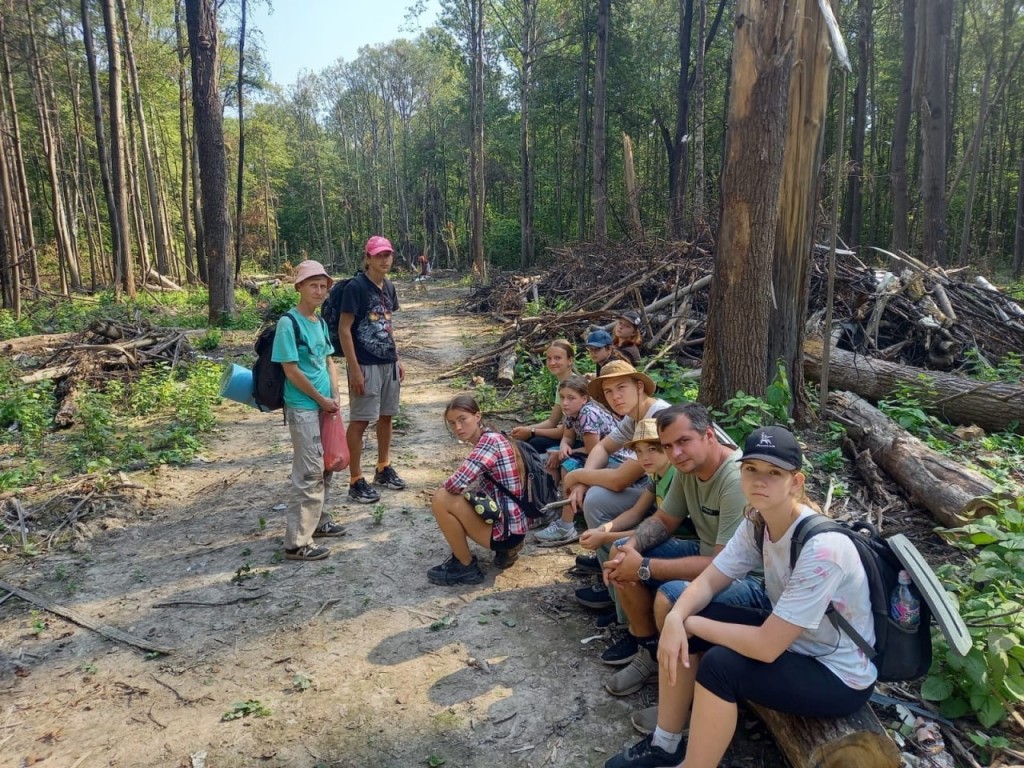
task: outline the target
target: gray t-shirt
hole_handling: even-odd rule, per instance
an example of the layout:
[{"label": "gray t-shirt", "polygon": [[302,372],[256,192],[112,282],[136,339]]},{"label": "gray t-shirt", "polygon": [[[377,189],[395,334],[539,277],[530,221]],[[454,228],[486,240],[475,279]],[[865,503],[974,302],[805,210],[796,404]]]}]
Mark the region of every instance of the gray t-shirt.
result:
[{"label": "gray t-shirt", "polygon": [[[766,530],[763,539],[763,556],[756,546],[754,525],[747,521],[712,562],[720,572],[732,579],[738,579],[750,572],[764,568],[766,592],[773,607],[773,613],[785,621],[804,630],[788,649],[799,654],[816,658],[852,689],[862,690],[873,683],[877,675],[874,665],[844,632],[839,632],[825,616],[830,603],[868,643],[874,643],[874,625],[866,576],[855,546],[844,534],[831,532],[819,534],[806,543],[794,568],[788,566],[795,520],[778,542],[772,542]],[[812,514],[813,510],[804,506],[799,517]]]},{"label": "gray t-shirt", "polygon": [[744,519],[745,498],[742,491],[738,461],[743,454],[738,448],[728,456],[709,480],[702,481],[694,475],[676,473],[662,507],[667,514],[682,521],[691,518],[700,540],[700,555],[713,556],[716,545],[725,545],[737,530]]},{"label": "gray t-shirt", "polygon": [[[636,422],[632,416],[625,416],[619,422],[609,436],[621,448],[627,442],[633,439],[636,427]],[[669,403],[660,399],[655,399],[643,417],[645,419],[652,418],[659,412],[669,407]],[[618,452],[635,459],[635,455],[632,451],[628,451],[624,450]]]}]

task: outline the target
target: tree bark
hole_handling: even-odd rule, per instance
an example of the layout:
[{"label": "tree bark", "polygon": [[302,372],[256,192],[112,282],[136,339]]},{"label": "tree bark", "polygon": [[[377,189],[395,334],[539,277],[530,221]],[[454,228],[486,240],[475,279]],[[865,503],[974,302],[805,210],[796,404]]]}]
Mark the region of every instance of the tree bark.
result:
[{"label": "tree bark", "polygon": [[192,208],[190,196],[190,173],[192,153],[188,133],[188,96],[186,78],[185,56],[186,40],[182,33],[180,13],[182,0],[175,0],[174,17],[178,63],[179,119],[179,132],[181,159],[180,213],[184,237],[184,260],[188,282],[192,283],[200,279],[194,260],[195,248],[192,225]]},{"label": "tree bark", "polygon": [[903,47],[897,108],[894,122],[890,164],[893,200],[893,224],[891,245],[894,252],[909,251],[909,202],[907,168],[907,156],[910,125],[913,109],[913,86],[916,36],[916,0],[903,0],[902,24],[903,28]]},{"label": "tree bark", "polygon": [[1018,172],[1018,189],[1016,213],[1014,223],[1014,245],[1012,269],[1015,280],[1019,280],[1024,272],[1024,139],[1022,139],[1020,166]]},{"label": "tree bark", "polygon": [[812,256],[826,113],[828,104],[828,90],[831,50],[828,31],[816,0],[803,0],[802,10],[798,14],[797,55],[803,65],[795,69],[789,85],[788,126],[779,202],[772,274],[775,296],[769,315],[768,343],[766,376],[771,380],[779,363],[783,366],[793,395],[793,414],[799,424],[808,420],[811,410],[805,396],[801,349],[808,298],[808,275]]},{"label": "tree bark", "polygon": [[119,13],[121,17],[126,59],[128,65],[129,81],[132,92],[136,119],[139,127],[139,140],[146,178],[146,184],[149,203],[149,213],[152,223],[158,271],[165,274],[169,271],[170,260],[167,230],[164,218],[158,181],[143,103],[141,90],[126,7],[125,0],[117,0]]},{"label": "tree bark", "polygon": [[948,264],[946,179],[948,148],[948,56],[953,0],[929,0],[918,5],[918,44],[921,49],[922,74],[921,109],[922,159],[921,187],[923,211],[923,261],[944,265]]},{"label": "tree bark", "polygon": [[965,266],[968,262],[974,203],[977,186],[977,180],[980,163],[980,146],[989,106],[988,102],[993,60],[989,57],[986,64],[982,87],[979,116],[970,150],[971,154],[971,167],[966,198],[964,205],[963,223],[958,263]]},{"label": "tree bark", "polygon": [[739,0],[737,8],[723,182],[721,220],[709,306],[700,395],[701,403],[718,409],[739,390],[757,396],[764,395],[768,380],[766,363],[772,272],[785,144],[790,77],[793,67],[798,2],[792,1]]},{"label": "tree bark", "polygon": [[706,95],[705,74],[707,11],[707,0],[698,0],[698,44],[695,56],[695,71],[693,92],[694,96],[694,185],[693,212],[693,233],[696,239],[702,233],[707,224],[707,211],[705,199],[706,176],[704,159],[705,147],[705,132],[704,128]]},{"label": "tree bark", "polygon": [[669,147],[669,200],[670,204],[669,219],[671,236],[677,240],[683,239],[685,231],[685,200],[688,172],[687,136],[689,121],[690,93],[690,62],[694,0],[679,0],[678,33],[678,77],[676,87],[676,123]]},{"label": "tree bark", "polygon": [[898,768],[901,763],[899,749],[878,720],[870,706],[866,705],[852,715],[842,718],[807,718],[785,714],[754,704],[749,705],[770,730],[777,745],[793,768]]},{"label": "tree bark", "polygon": [[[984,382],[948,373],[926,370],[871,358],[833,347],[830,352],[829,379],[838,389],[851,391],[870,401],[877,402],[890,396],[900,387],[913,388],[920,393],[919,399],[924,409],[954,424],[976,425],[988,431],[1003,431],[1017,423],[1019,429],[1024,429],[1024,386],[1005,382]],[[814,381],[820,381],[821,373],[822,341],[809,339],[804,345],[804,367],[807,377]]]},{"label": "tree bark", "polygon": [[[22,250],[30,254],[29,267],[29,276],[33,286],[38,287],[39,281],[35,255],[36,245],[29,188],[25,163],[19,115],[12,76],[4,20],[0,18],[0,44],[2,48],[3,71],[6,83],[5,94],[9,116],[9,123],[13,139],[13,151],[11,157],[14,164],[11,184],[16,184],[18,205],[15,211],[15,224],[19,227]],[[24,273],[24,269],[18,264],[19,273]],[[20,294],[18,306],[20,311]],[[13,174],[16,170],[16,178]]]},{"label": "tree bark", "polygon": [[486,274],[483,245],[483,236],[485,205],[485,185],[483,137],[484,133],[483,116],[484,102],[483,85],[484,7],[483,0],[469,0],[470,14],[470,28],[469,32],[471,95],[471,123],[469,188],[471,231],[471,255],[474,273],[483,278]]},{"label": "tree bark", "polygon": [[218,85],[219,69],[218,31],[214,0],[186,0],[186,21],[190,46],[194,111],[194,136],[202,170],[201,189],[202,209],[205,226],[205,249],[209,272],[209,322],[219,326],[234,315],[234,300],[232,274],[228,244],[226,157],[223,136],[221,99]]},{"label": "tree bark", "polygon": [[584,240],[586,232],[586,173],[590,133],[587,120],[588,110],[588,80],[590,49],[590,29],[588,16],[589,0],[582,0],[581,5],[583,31],[577,85],[578,93],[577,130],[577,182],[576,186],[577,196],[577,240]]},{"label": "tree bark", "polygon": [[[114,17],[113,0],[101,0],[108,53],[108,105],[110,126],[111,180],[117,216],[111,218],[111,225],[119,228],[118,239],[119,250],[115,254],[115,283],[117,292],[124,291],[133,299],[136,294],[136,289],[133,264],[129,247],[128,188],[125,166],[126,154],[124,143],[124,128],[121,73],[122,62],[116,21]],[[83,12],[88,4],[83,0]]]},{"label": "tree bark", "polygon": [[947,527],[960,527],[966,520],[996,512],[996,499],[1007,495],[998,493],[994,484],[983,476],[934,451],[861,398],[849,392],[837,391],[829,396],[830,416],[843,425],[860,448],[870,450],[872,458],[906,493],[912,503],[927,509],[940,524]]},{"label": "tree bark", "polygon": [[863,181],[865,170],[865,148],[868,102],[868,88],[872,66],[873,33],[872,28],[873,0],[858,0],[858,73],[857,84],[854,94],[852,135],[850,145],[850,165],[847,178],[848,185],[844,216],[844,230],[848,247],[855,249],[859,246],[863,225]]},{"label": "tree bark", "polygon": [[606,129],[608,48],[610,33],[611,0],[598,0],[594,86],[593,127],[593,144],[592,201],[594,214],[593,231],[593,240],[601,245],[607,241],[607,151]]},{"label": "tree bark", "polygon": [[238,155],[237,162],[236,185],[235,226],[235,263],[234,276],[236,280],[240,275],[242,264],[242,249],[244,229],[244,200],[243,196],[244,186],[245,152],[244,107],[244,78],[245,44],[247,13],[247,0],[240,0],[241,10],[241,16],[239,38],[239,55],[237,85],[238,119]]},{"label": "tree bark", "polygon": [[535,239],[534,234],[534,178],[533,169],[534,151],[531,133],[530,114],[530,100],[532,87],[533,69],[537,43],[537,0],[522,0],[522,36],[519,53],[521,60],[519,78],[520,112],[519,138],[520,148],[520,224],[521,236],[520,267],[525,270],[533,263]]}]

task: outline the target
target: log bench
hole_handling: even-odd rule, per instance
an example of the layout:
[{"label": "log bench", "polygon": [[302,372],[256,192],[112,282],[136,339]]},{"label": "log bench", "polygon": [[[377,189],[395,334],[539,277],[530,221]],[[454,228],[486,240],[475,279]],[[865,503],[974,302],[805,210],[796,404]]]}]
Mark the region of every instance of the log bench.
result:
[{"label": "log bench", "polygon": [[866,705],[852,715],[844,718],[809,718],[786,714],[747,702],[748,706],[759,716],[771,732],[776,743],[793,768],[899,768],[901,761],[899,749],[878,720],[870,706]]}]

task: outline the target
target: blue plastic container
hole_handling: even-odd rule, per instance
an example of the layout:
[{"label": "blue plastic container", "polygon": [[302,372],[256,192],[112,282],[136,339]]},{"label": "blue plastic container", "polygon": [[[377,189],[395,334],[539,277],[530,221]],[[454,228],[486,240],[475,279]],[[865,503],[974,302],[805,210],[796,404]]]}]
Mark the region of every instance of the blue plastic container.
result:
[{"label": "blue plastic container", "polygon": [[221,378],[220,395],[233,401],[257,408],[253,395],[253,376],[251,370],[230,362],[225,368]]}]

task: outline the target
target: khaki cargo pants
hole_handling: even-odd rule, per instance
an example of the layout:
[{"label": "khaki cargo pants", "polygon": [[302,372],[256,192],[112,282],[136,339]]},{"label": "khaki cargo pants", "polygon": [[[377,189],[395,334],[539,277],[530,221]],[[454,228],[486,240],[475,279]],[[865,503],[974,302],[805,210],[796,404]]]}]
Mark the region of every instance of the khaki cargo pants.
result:
[{"label": "khaki cargo pants", "polygon": [[285,549],[293,549],[311,544],[317,527],[331,519],[326,513],[326,504],[332,473],[325,472],[320,429],[319,410],[288,409],[286,415],[293,448],[293,458],[291,478],[294,490],[286,514]]}]

